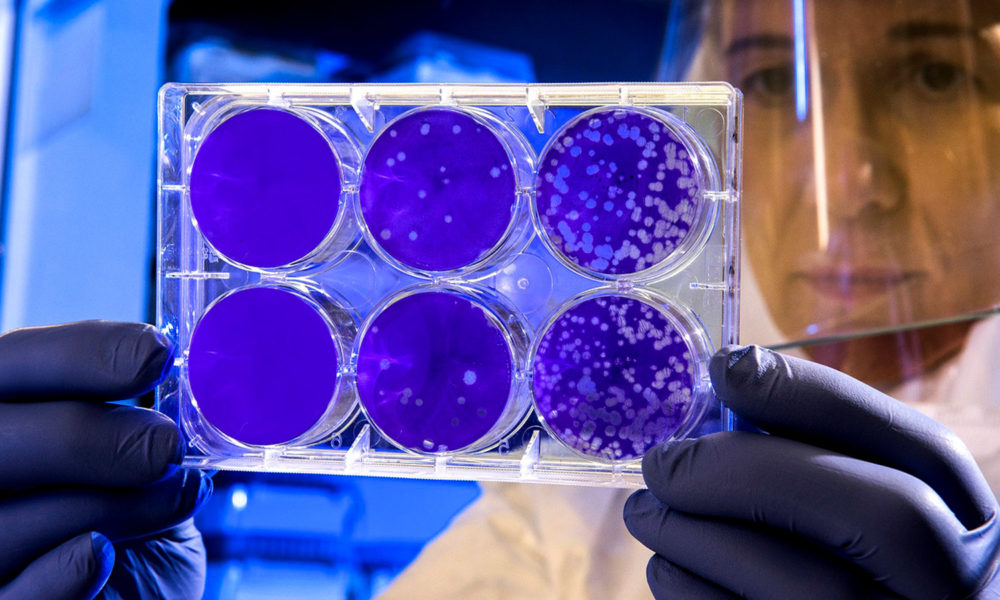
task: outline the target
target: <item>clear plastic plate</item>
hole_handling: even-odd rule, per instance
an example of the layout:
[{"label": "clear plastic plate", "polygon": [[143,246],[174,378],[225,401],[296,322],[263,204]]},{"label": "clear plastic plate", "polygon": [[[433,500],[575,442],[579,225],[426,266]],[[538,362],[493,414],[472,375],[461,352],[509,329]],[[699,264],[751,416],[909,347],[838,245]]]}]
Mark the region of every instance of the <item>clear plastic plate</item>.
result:
[{"label": "clear plastic plate", "polygon": [[706,370],[716,348],[737,342],[739,275],[740,92],[723,83],[549,85],[167,84],[159,101],[158,324],[180,347],[174,367],[158,390],[157,407],[179,421],[189,446],[185,465],[203,468],[631,486],[641,485],[640,456],[654,444],[729,428],[729,418],[713,395]]}]

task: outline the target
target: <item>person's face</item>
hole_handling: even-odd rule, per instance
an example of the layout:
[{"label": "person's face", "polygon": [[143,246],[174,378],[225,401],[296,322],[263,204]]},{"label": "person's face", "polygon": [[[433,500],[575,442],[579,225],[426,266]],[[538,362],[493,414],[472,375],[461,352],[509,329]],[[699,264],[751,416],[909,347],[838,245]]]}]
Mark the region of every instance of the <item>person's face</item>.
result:
[{"label": "person's face", "polygon": [[745,93],[743,236],[750,260],[773,317],[788,338],[824,337],[927,320],[943,319],[1000,304],[1000,26],[1000,3],[932,0],[805,0],[797,50],[792,1],[734,0],[723,4],[721,42],[726,78]]}]

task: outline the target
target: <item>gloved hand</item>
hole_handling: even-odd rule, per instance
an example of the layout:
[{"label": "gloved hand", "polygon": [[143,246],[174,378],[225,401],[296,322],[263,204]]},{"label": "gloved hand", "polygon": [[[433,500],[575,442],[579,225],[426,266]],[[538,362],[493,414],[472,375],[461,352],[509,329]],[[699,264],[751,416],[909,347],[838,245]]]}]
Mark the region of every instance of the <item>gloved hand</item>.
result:
[{"label": "gloved hand", "polygon": [[718,397],[739,416],[771,434],[729,432],[670,443],[646,453],[642,470],[649,489],[634,493],[625,504],[625,520],[631,534],[656,553],[647,567],[647,579],[656,599],[874,599],[883,598],[930,599],[1000,598],[998,503],[966,447],[954,434],[932,419],[833,369],[753,347],[726,347],[712,358],[710,373]]},{"label": "gloved hand", "polygon": [[204,547],[189,519],[211,493],[211,480],[197,471],[177,470],[183,454],[176,425],[164,415],[150,410],[100,402],[133,397],[147,391],[163,377],[172,360],[172,347],[152,326],[140,324],[91,321],[58,326],[22,329],[0,336],[0,600],[92,598],[109,581],[103,595],[110,598],[199,598],[204,584]]}]

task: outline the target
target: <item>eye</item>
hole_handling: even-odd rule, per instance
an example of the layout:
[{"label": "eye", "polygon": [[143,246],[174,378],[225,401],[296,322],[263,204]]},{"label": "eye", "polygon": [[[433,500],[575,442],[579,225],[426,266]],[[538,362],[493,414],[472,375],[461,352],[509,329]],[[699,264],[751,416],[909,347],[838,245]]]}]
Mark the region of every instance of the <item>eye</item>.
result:
[{"label": "eye", "polygon": [[900,73],[900,89],[907,89],[918,98],[926,102],[943,101],[954,101],[971,94],[983,93],[985,89],[982,79],[963,62],[922,55],[911,57],[908,67]]},{"label": "eye", "polygon": [[778,104],[792,101],[794,96],[794,74],[791,64],[759,69],[744,78],[740,87],[746,94],[754,96],[765,102],[772,104]]},{"label": "eye", "polygon": [[918,67],[913,74],[914,82],[923,90],[932,94],[944,94],[954,91],[966,82],[967,76],[964,69],[956,65],[945,62],[929,62]]}]

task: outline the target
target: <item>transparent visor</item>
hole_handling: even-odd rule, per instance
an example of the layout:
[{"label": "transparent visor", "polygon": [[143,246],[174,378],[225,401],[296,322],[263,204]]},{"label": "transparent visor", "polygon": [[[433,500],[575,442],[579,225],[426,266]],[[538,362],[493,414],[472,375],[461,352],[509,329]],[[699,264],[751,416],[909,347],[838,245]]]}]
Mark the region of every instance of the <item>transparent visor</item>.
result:
[{"label": "transparent visor", "polygon": [[661,78],[728,81],[744,92],[743,225],[743,341],[782,347],[801,345],[809,355],[875,383],[889,385],[922,373],[961,351],[974,321],[998,310],[1000,295],[1000,2],[968,0],[722,0],[701,3],[676,1],[666,31]]}]

